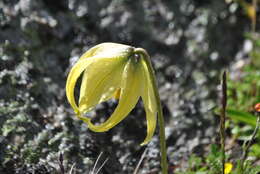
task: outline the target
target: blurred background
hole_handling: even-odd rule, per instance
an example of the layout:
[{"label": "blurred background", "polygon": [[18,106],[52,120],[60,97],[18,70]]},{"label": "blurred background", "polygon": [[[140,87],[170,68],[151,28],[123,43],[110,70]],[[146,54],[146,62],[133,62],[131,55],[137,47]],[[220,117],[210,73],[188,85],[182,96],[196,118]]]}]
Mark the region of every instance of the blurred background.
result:
[{"label": "blurred background", "polygon": [[[241,154],[241,144],[253,131],[256,118],[253,114],[252,106],[260,100],[260,42],[259,25],[260,19],[257,15],[257,1],[242,0],[143,0],[138,1],[120,0],[0,0],[0,173],[7,174],[15,173],[19,174],[36,173],[59,173],[60,154],[63,153],[63,164],[67,173],[73,167],[75,173],[90,173],[99,154],[103,152],[100,162],[109,159],[99,173],[112,174],[132,173],[146,148],[146,154],[138,173],[147,174],[157,174],[160,168],[158,131],[149,145],[144,147],[139,145],[146,135],[146,124],[145,115],[141,101],[126,119],[117,126],[105,133],[95,133],[88,130],[87,125],[76,118],[66,99],[65,92],[66,77],[71,67],[85,51],[97,44],[104,42],[116,42],[146,49],[150,55],[156,74],[166,122],[166,131],[170,172],[185,170],[190,167],[188,161],[195,155],[203,159],[210,153],[213,143],[217,145],[219,141],[218,128],[219,123],[218,110],[220,106],[219,94],[221,73],[224,69],[228,70],[228,108],[229,118],[227,122],[227,149],[230,161],[235,161]],[[94,122],[99,123],[106,119],[116,106],[116,102],[108,102],[98,106],[91,114],[94,118]],[[259,165],[260,148],[258,136],[251,155],[253,164]]]}]

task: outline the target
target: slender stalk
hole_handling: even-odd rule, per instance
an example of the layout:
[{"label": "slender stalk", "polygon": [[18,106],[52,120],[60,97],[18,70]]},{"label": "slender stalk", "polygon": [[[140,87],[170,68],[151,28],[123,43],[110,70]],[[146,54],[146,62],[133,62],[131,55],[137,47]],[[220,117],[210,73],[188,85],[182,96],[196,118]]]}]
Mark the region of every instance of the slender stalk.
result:
[{"label": "slender stalk", "polygon": [[151,78],[153,87],[155,91],[156,103],[157,103],[158,111],[158,117],[159,129],[160,143],[161,161],[162,174],[168,174],[168,166],[167,157],[166,144],[165,131],[165,127],[163,114],[162,109],[160,98],[157,85],[156,83],[155,74],[151,64],[150,57],[146,51],[147,50],[145,50],[141,48],[136,48],[134,52],[137,54],[141,54],[143,57],[147,65]]},{"label": "slender stalk", "polygon": [[254,15],[255,15],[253,19],[252,20],[252,32],[254,33],[256,29],[256,25],[257,13],[256,14],[257,10],[257,0],[253,0],[252,4],[254,9]]},{"label": "slender stalk", "polygon": [[241,168],[242,174],[243,174],[246,166],[245,165],[245,161],[248,156],[249,150],[252,145],[253,145],[253,141],[256,137],[258,131],[260,127],[260,115],[258,112],[257,115],[257,119],[256,126],[252,135],[251,134],[251,138],[248,141],[244,143],[243,148],[243,153],[241,161]]},{"label": "slender stalk", "polygon": [[227,90],[226,77],[226,73],[224,70],[222,78],[222,96],[221,101],[222,105],[220,119],[220,130],[221,146],[221,150],[222,170],[222,174],[224,174],[225,168],[225,137],[225,130],[226,114],[227,97]]}]

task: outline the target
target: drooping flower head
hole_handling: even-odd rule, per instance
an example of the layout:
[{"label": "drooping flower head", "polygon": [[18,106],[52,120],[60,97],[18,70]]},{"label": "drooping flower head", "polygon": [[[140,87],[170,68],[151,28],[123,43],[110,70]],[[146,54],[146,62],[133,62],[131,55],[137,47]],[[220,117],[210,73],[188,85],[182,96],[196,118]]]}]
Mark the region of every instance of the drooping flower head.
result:
[{"label": "drooping flower head", "polygon": [[[143,49],[115,43],[102,43],[92,48],[82,55],[76,64],[72,68],[68,76],[66,86],[66,92],[67,98],[78,118],[84,121],[92,131],[99,132],[104,132],[109,130],[123,120],[131,111],[137,103],[141,96],[145,108],[147,123],[147,135],[144,141],[141,145],[147,144],[151,139],[154,133],[156,126],[156,120],[158,111],[157,107],[155,90],[152,84],[154,79],[153,75],[151,72],[151,66],[144,57],[148,55]],[[100,103],[108,100],[112,98],[118,98],[119,100],[118,104],[111,116],[103,123],[99,125],[94,125],[89,117],[82,116],[88,112]],[[76,83],[81,75],[83,73],[78,102],[75,101],[74,91]]]}]

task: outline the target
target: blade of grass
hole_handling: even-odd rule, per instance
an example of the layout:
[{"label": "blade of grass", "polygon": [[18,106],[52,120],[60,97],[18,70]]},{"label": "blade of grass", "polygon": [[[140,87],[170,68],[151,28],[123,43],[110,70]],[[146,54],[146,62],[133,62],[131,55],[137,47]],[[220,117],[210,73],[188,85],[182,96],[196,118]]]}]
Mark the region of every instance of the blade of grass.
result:
[{"label": "blade of grass", "polygon": [[108,158],[106,158],[106,159],[98,169],[96,173],[94,174],[98,174],[103,167],[106,163],[108,160]]},{"label": "blade of grass", "polygon": [[146,148],[143,153],[135,169],[133,174],[137,174],[142,162],[144,159],[147,152],[147,148]]},{"label": "blade of grass", "polygon": [[93,168],[91,172],[90,173],[90,174],[94,174],[94,172],[97,166],[97,164],[99,161],[103,153],[102,151],[98,156],[96,160]]},{"label": "blade of grass", "polygon": [[249,113],[236,110],[232,109],[227,109],[227,116],[234,120],[236,120],[240,122],[241,122],[254,126],[256,126],[256,122],[257,118],[253,115]]},{"label": "blade of grass", "polygon": [[252,135],[251,134],[251,138],[243,144],[243,153],[241,161],[241,166],[240,164],[242,173],[243,174],[245,170],[246,165],[245,167],[245,162],[248,156],[249,150],[250,148],[253,144],[253,142],[257,135],[260,125],[260,115],[258,112],[257,117],[256,126]]},{"label": "blade of grass", "polygon": [[74,174],[71,172],[73,172],[75,165],[75,164],[74,162],[70,170],[69,174]]}]

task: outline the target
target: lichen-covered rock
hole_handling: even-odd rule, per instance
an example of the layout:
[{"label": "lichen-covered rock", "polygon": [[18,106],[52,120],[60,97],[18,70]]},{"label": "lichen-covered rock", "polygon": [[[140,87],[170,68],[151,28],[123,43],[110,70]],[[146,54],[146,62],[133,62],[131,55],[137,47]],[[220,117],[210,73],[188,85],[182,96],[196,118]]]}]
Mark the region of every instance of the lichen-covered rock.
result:
[{"label": "lichen-covered rock", "polygon": [[[150,54],[157,74],[161,97],[165,113],[168,150],[170,165],[179,164],[181,160],[186,160],[192,151],[203,153],[204,146],[213,141],[215,134],[215,121],[212,110],[217,104],[216,93],[219,73],[222,68],[228,66],[242,46],[244,32],[250,23],[241,16],[241,10],[233,7],[234,3],[228,4],[222,1],[180,0],[170,1],[148,0],[139,1],[121,0],[69,0],[65,1],[3,0],[0,4],[0,128],[0,173],[56,173],[59,168],[59,152],[64,154],[63,166],[67,172],[74,166],[74,170],[78,173],[86,173],[92,170],[95,160],[100,153],[104,152],[99,165],[108,157],[108,161],[102,171],[103,173],[120,174],[133,172],[145,148],[138,145],[145,136],[145,123],[144,112],[140,103],[127,119],[107,133],[94,133],[89,131],[84,123],[76,119],[66,100],[64,88],[67,73],[71,66],[84,51],[96,44],[107,41],[117,42],[145,48]],[[147,147],[147,154],[140,171],[141,173],[158,172],[159,164],[158,138],[156,135],[153,140]],[[97,122],[104,120],[113,110],[115,103],[111,102],[99,106],[92,114]]]}]

